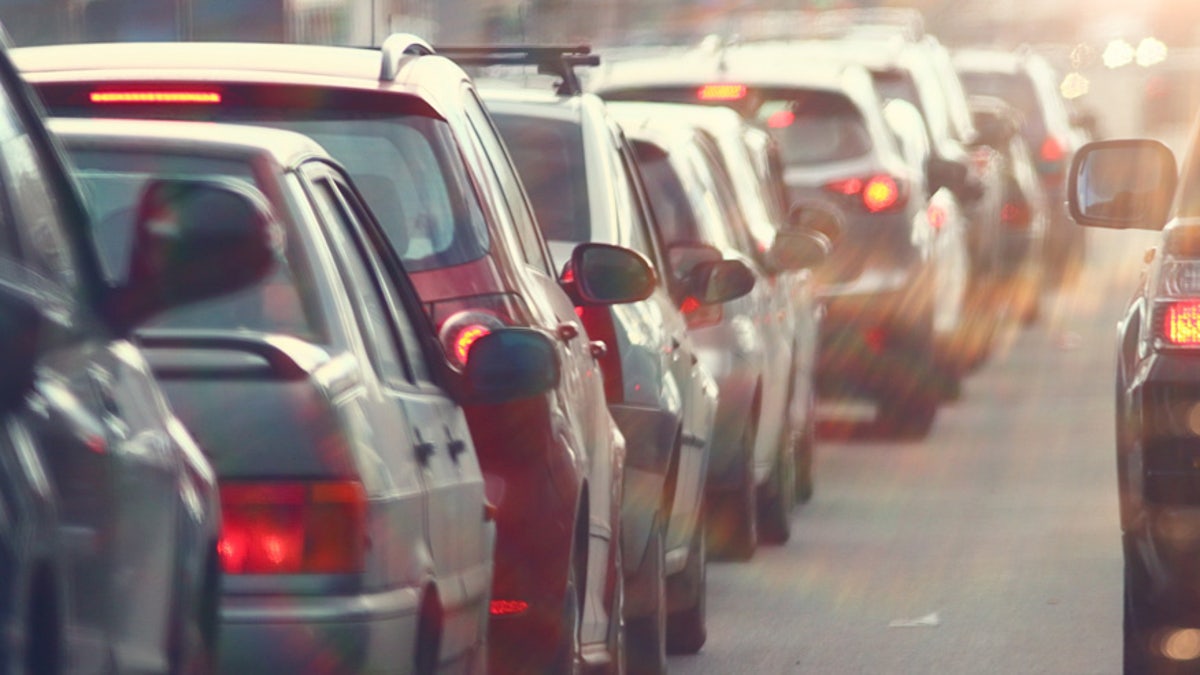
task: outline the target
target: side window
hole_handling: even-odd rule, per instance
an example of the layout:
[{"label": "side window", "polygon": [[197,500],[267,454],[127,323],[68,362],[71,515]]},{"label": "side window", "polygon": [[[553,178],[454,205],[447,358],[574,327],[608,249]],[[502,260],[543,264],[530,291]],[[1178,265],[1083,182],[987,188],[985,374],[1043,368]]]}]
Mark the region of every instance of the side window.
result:
[{"label": "side window", "polygon": [[392,332],[387,310],[378,288],[350,233],[356,226],[352,216],[347,210],[330,178],[323,176],[314,180],[311,194],[315,207],[326,223],[325,234],[334,250],[348,290],[354,295],[351,299],[371,359],[381,375],[388,380],[406,380],[408,372],[403,357],[396,348],[395,336]]},{"label": "side window", "polygon": [[661,270],[666,269],[660,256],[662,252],[654,233],[653,215],[644,186],[631,151],[624,144],[623,138],[619,135],[615,139],[617,143],[615,153],[619,160],[617,170],[628,186],[629,193],[633,200],[633,235],[631,242],[634,248],[656,262],[656,267]]},{"label": "side window", "polygon": [[495,175],[500,184],[506,205],[517,231],[525,261],[555,277],[544,248],[532,212],[526,200],[515,168],[494,126],[483,105],[472,91],[468,91],[465,97],[467,117],[477,137],[484,147]]},{"label": "side window", "polygon": [[64,228],[62,211],[51,189],[52,183],[34,144],[17,111],[6,96],[0,99],[0,193],[5,201],[0,207],[0,216],[16,233],[25,263],[36,273],[74,293],[80,283],[72,253],[72,243]]}]

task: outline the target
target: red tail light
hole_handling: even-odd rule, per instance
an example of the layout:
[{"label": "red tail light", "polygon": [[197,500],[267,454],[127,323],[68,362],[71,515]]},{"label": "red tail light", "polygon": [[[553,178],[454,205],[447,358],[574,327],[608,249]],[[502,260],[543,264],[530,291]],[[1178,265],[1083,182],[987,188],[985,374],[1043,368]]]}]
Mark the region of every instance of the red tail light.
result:
[{"label": "red tail light", "polygon": [[740,84],[707,84],[700,87],[697,92],[697,99],[704,101],[724,101],[739,100],[743,98],[747,95],[747,86]]},{"label": "red tail light", "polygon": [[697,328],[716,325],[723,321],[723,311],[721,303],[704,305],[696,298],[689,296],[681,303],[680,310],[689,328]]},{"label": "red tail light", "polygon": [[1044,162],[1061,162],[1065,157],[1065,149],[1060,141],[1056,138],[1052,136],[1047,136],[1040,147],[1039,154],[1040,160]]},{"label": "red tail light", "polygon": [[779,110],[769,116],[767,120],[767,124],[769,128],[780,129],[790,127],[795,121],[795,114],[789,110]]},{"label": "red tail light", "polygon": [[521,600],[492,600],[490,604],[490,614],[497,617],[506,616],[515,616],[525,613],[529,607],[529,603]]},{"label": "red tail light", "polygon": [[470,297],[434,303],[431,311],[443,349],[454,365],[461,368],[466,364],[470,348],[478,339],[497,329],[505,326],[521,324],[525,315],[519,302],[509,295],[496,294]]},{"label": "red tail light", "polygon": [[362,570],[366,546],[366,496],[361,484],[353,481],[301,482],[225,483],[220,486],[222,521],[218,551],[224,572],[231,574],[317,574],[354,573]]},{"label": "red tail light", "polygon": [[948,217],[946,209],[939,205],[935,204],[930,204],[927,210],[927,217],[932,229],[939,230],[944,227]]},{"label": "red tail light", "polygon": [[606,399],[609,403],[623,401],[623,376],[618,348],[618,342],[610,308],[603,306],[588,305],[575,307],[576,313],[580,318],[590,339],[603,342],[607,348],[603,356],[598,359],[603,376]]},{"label": "red tail light", "polygon": [[824,186],[825,190],[849,197],[856,197],[867,210],[872,213],[877,213],[903,205],[904,201],[904,187],[902,183],[891,176],[886,174],[879,174],[866,178],[853,177],[830,182]]},{"label": "red tail light", "polygon": [[221,92],[212,91],[94,91],[89,93],[89,102],[96,104],[204,104],[210,105],[220,104],[222,100]]},{"label": "red tail light", "polygon": [[1200,346],[1200,300],[1185,300],[1172,302],[1161,308],[1162,314],[1161,337],[1172,346],[1180,346],[1193,347]]}]

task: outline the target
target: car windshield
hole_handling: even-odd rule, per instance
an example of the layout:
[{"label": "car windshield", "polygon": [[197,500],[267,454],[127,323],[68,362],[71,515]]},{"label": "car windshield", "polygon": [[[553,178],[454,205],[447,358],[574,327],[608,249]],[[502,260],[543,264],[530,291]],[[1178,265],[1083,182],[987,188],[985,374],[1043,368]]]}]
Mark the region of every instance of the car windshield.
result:
[{"label": "car windshield", "polygon": [[[94,238],[97,243],[103,272],[114,283],[122,282],[128,269],[138,201],[148,181],[157,177],[174,177],[241,182],[257,188],[262,188],[248,162],[172,152],[134,151],[118,148],[100,149],[88,147],[69,149],[91,218]],[[324,341],[324,332],[314,288],[302,250],[286,219],[280,218],[277,222],[284,240],[284,255],[278,258],[273,272],[259,283],[234,294],[180,307],[154,319],[148,326],[163,328],[227,329],[291,335],[315,342]]]}]

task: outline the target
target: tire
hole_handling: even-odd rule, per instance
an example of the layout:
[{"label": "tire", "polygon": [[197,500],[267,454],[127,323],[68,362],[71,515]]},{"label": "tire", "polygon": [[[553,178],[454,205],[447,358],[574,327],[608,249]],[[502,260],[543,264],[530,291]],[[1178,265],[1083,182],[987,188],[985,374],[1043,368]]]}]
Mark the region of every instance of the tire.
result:
[{"label": "tire", "polygon": [[688,559],[684,569],[667,579],[668,606],[676,608],[667,617],[667,651],[672,654],[693,654],[700,651],[707,639],[706,618],[707,574],[707,543],[702,511],[689,544]]},{"label": "tire", "polygon": [[1147,600],[1148,574],[1132,546],[1127,545],[1125,553],[1124,581],[1123,644],[1123,672],[1127,675],[1145,675],[1161,671],[1163,664],[1156,665],[1151,652],[1151,643],[1154,627],[1160,623]]},{"label": "tire", "polygon": [[586,555],[578,551],[573,551],[569,562],[563,600],[562,618],[560,628],[559,644],[548,672],[557,675],[578,675],[581,671],[581,643],[580,639],[582,602],[580,597],[581,589],[579,582],[580,574],[578,568],[579,556]]},{"label": "tire", "polygon": [[739,450],[743,455],[744,466],[741,486],[732,492],[718,492],[707,496],[710,508],[706,523],[709,528],[708,538],[710,553],[726,559],[746,561],[752,558],[758,544],[757,493],[753,469],[753,454],[755,438],[754,424],[748,421],[744,429]]},{"label": "tire", "polygon": [[667,629],[667,605],[665,567],[665,548],[663,523],[656,521],[645,555],[651,564],[645,571],[656,581],[653,585],[656,601],[650,614],[646,616],[627,618],[625,624],[626,672],[630,675],[664,675],[667,671],[666,651]]},{"label": "tire", "polygon": [[931,431],[938,409],[938,400],[926,392],[915,394],[910,400],[890,400],[881,402],[877,416],[877,423],[888,434],[898,439],[917,440],[925,438]]},{"label": "tire", "polygon": [[791,531],[791,515],[795,502],[795,488],[796,484],[794,450],[791,434],[785,434],[777,455],[775,465],[758,501],[759,536],[762,541],[773,544],[782,544],[788,541]]},{"label": "tire", "polygon": [[[206,561],[204,580],[195,596],[189,604],[184,598],[185,589],[181,585],[174,600],[169,646],[170,672],[176,675],[210,675],[216,672],[217,660],[216,651],[217,609],[219,589],[217,580],[220,574],[214,553]],[[180,616],[180,611],[187,612]]]},{"label": "tire", "polygon": [[810,501],[814,492],[814,484],[813,469],[816,441],[816,414],[811,387],[806,407],[805,420],[801,429],[795,436],[794,440],[795,478],[795,489],[794,496],[797,504],[804,504]]}]

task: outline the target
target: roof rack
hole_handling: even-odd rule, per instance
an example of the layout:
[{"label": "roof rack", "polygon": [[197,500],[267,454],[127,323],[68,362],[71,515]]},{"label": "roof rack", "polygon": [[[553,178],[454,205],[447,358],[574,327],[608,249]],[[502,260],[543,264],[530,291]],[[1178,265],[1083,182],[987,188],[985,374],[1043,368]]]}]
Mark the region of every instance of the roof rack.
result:
[{"label": "roof rack", "polygon": [[393,81],[399,72],[401,59],[415,55],[431,55],[435,53],[433,47],[427,42],[421,38],[409,33],[395,33],[388,36],[383,42],[380,48],[381,56],[381,62],[380,81]]},{"label": "roof rack", "polygon": [[600,56],[591,53],[591,46],[544,45],[530,46],[442,46],[436,52],[451,59],[464,66],[513,66],[528,65],[537,66],[538,74],[553,75],[561,78],[556,87],[556,93],[565,96],[579,95],[583,90],[574,68],[580,66],[599,66]]}]

